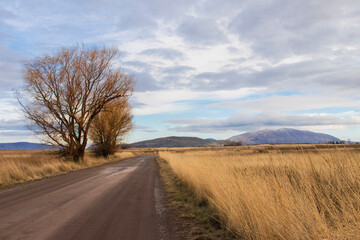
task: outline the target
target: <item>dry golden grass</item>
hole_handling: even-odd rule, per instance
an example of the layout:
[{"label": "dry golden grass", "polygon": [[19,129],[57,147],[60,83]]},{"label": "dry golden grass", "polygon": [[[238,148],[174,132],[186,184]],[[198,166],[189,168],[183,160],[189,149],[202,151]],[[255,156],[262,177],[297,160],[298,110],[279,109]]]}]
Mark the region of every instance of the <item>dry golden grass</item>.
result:
[{"label": "dry golden grass", "polygon": [[45,178],[46,177],[62,174],[67,172],[100,165],[134,156],[131,152],[118,152],[113,156],[106,158],[98,158],[89,153],[86,154],[84,162],[76,163],[61,158],[52,151],[47,151],[32,151],[0,151],[0,187],[2,187],[18,183]]},{"label": "dry golden grass", "polygon": [[358,239],[360,235],[360,153],[354,150],[350,151],[344,148],[313,151],[292,150],[283,152],[274,150],[266,152],[244,147],[201,151],[160,151],[160,157],[166,160],[177,175],[192,188],[199,198],[206,199],[210,205],[218,212],[224,224],[241,238],[250,239]]}]

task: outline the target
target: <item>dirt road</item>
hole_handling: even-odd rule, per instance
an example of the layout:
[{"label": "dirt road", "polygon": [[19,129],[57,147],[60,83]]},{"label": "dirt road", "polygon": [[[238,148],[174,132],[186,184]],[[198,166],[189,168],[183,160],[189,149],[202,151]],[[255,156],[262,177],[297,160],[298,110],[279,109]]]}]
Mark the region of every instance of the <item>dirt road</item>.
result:
[{"label": "dirt road", "polygon": [[154,156],[140,156],[104,166],[71,173],[7,189],[0,192],[0,239],[48,239],[55,240],[60,239],[64,240],[69,239],[83,240],[92,239],[129,239],[133,240],[140,239],[168,239],[170,235],[163,223],[162,214],[163,210],[157,164]]}]

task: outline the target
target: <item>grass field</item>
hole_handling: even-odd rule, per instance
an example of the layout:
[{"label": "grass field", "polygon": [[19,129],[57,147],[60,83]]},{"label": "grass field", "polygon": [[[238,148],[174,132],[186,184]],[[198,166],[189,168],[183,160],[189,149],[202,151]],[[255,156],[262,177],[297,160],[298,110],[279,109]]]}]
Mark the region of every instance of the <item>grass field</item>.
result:
[{"label": "grass field", "polygon": [[324,145],[315,147],[311,145],[292,145],[290,146],[263,146],[208,149],[177,149],[160,151],[160,157],[166,160],[172,169],[195,193],[199,199],[204,199],[218,214],[222,223],[240,238],[249,239],[358,239],[360,235],[360,154],[358,146],[344,148]]},{"label": "grass field", "polygon": [[100,165],[111,162],[134,156],[132,152],[128,151],[124,152],[119,152],[114,156],[106,158],[102,158],[94,157],[91,153],[86,153],[84,162],[79,163],[75,163],[71,161],[67,161],[63,158],[60,157],[51,151],[34,150],[30,151],[0,151],[0,187],[8,186],[13,184],[40,179],[51,176],[62,174],[67,172]]}]

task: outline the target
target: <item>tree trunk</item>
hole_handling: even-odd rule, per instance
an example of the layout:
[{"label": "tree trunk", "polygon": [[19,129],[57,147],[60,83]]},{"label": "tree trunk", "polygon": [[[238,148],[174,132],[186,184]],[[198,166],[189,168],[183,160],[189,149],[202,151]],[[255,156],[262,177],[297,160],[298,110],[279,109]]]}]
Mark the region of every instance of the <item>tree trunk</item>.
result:
[{"label": "tree trunk", "polygon": [[73,161],[79,163],[84,161],[85,149],[85,148],[81,146],[80,148],[76,149],[74,153],[72,155]]}]

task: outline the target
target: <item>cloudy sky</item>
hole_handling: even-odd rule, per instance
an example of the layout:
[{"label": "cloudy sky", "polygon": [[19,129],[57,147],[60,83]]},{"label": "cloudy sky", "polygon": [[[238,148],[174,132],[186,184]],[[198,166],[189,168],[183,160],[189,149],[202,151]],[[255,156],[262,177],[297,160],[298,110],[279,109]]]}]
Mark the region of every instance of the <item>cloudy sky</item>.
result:
[{"label": "cloudy sky", "polygon": [[14,0],[0,2],[0,142],[36,141],[17,109],[14,91],[23,87],[22,68],[24,62],[57,50],[61,47],[71,47],[81,42],[89,46],[117,47],[120,51],[122,71],[132,75],[137,83],[136,91],[132,99],[136,128],[125,140],[129,142],[173,135],[223,139],[248,131],[288,127],[332,134],[342,139],[360,140],[360,2],[356,0],[255,0],[248,1],[228,0],[171,1],[167,0],[134,0],[130,1],[116,0]]}]

